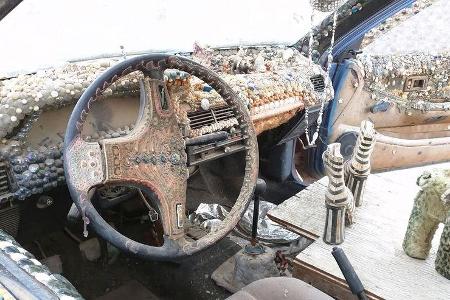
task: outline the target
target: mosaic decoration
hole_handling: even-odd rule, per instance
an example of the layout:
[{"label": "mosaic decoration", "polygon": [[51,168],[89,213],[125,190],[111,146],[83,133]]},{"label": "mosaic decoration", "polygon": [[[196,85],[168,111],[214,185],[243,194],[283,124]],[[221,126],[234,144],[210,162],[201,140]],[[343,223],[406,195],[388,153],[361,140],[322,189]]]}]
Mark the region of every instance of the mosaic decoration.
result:
[{"label": "mosaic decoration", "polygon": [[[293,115],[284,113],[291,112],[295,113],[298,109],[319,104],[322,98],[330,99],[333,94],[331,83],[327,82],[325,92],[315,92],[310,79],[315,74],[325,74],[318,66],[311,64],[303,57],[298,55],[295,67],[266,72],[243,74],[222,74],[222,78],[234,89],[249,108],[253,121],[264,119],[264,122],[255,122],[255,126],[258,133],[276,127],[290,119]],[[196,78],[185,78],[168,82],[168,89],[172,97],[176,98],[179,105],[187,104],[191,110],[195,110],[224,105],[224,101],[215,91]],[[235,125],[235,120],[230,120],[226,123],[215,125],[218,130]],[[211,132],[210,128],[202,129],[191,132],[193,136]],[[188,114],[179,113],[179,117],[186,119]],[[250,66],[254,64],[249,60]],[[271,118],[278,117],[275,121]]]},{"label": "mosaic decoration", "polygon": [[[66,182],[62,162],[62,144],[48,144],[35,148],[26,145],[28,133],[43,111],[54,110],[75,103],[92,81],[109,67],[117,63],[121,59],[102,59],[102,60],[68,64],[62,67],[40,71],[34,74],[24,75],[0,81],[0,138],[0,159],[7,161],[11,164],[13,180],[18,187],[15,191],[15,199],[23,200],[34,194],[39,194]],[[318,105],[323,97],[328,100],[333,98],[333,89],[326,72],[317,65],[313,64],[295,49],[284,47],[259,47],[255,48],[215,49],[205,48],[195,45],[193,54],[184,54],[217,72],[233,89],[247,106],[258,133],[274,128],[287,121],[306,106]],[[226,104],[213,89],[198,78],[177,70],[166,70],[164,75],[168,90],[175,103],[175,111],[181,123],[189,123],[187,112],[205,110]],[[139,82],[143,77],[141,72],[133,72],[115,83],[107,89],[101,98],[139,95]],[[216,123],[191,130],[187,134],[190,138],[220,130],[232,130],[237,124],[237,119],[231,118]],[[91,135],[82,137],[88,142],[102,139],[126,136],[133,128],[131,124],[124,127],[95,132]],[[323,91],[316,91],[310,77],[319,75],[323,77]]]},{"label": "mosaic decoration", "polygon": [[25,272],[31,276],[38,282],[42,284],[49,289],[56,295],[58,299],[74,300],[77,299],[81,300],[83,298],[66,278],[58,274],[52,274],[50,270],[46,266],[41,264],[33,255],[23,248],[9,235],[0,230],[0,250],[20,267]]},{"label": "mosaic decoration", "polygon": [[450,174],[450,170],[434,170],[431,172],[425,172],[416,180],[421,189],[414,200],[414,205],[409,220],[403,243],[403,248],[406,254],[412,257],[422,259],[426,259],[431,248],[431,242],[436,231],[440,223],[444,223],[444,229],[441,237],[440,244],[436,258],[435,267],[438,272],[450,280],[450,234]]},{"label": "mosaic decoration", "polygon": [[341,5],[342,1],[343,0],[311,0],[310,2],[313,8],[320,11],[325,12],[333,11],[339,7]]},{"label": "mosaic decoration", "polygon": [[357,61],[364,73],[365,83],[364,89],[371,94],[374,104],[379,103],[386,102],[409,115],[416,113],[431,111],[445,111],[450,109],[450,83],[449,79],[450,67],[450,52],[444,52],[440,54],[430,54],[417,52],[416,53],[385,55],[372,55],[368,54],[358,55]]},{"label": "mosaic decoration", "polygon": [[37,149],[25,148],[20,142],[12,140],[8,140],[2,146],[0,151],[3,160],[8,160],[10,163],[14,180],[18,187],[15,193],[16,199],[23,200],[34,194],[39,194],[57,187],[59,183],[64,183],[65,181],[62,157],[62,143],[57,145],[53,145],[49,147],[42,146]]},{"label": "mosaic decoration", "polygon": [[[313,61],[318,62],[322,54],[327,50],[330,43],[333,27],[333,14],[332,14],[326,18],[317,26],[312,29],[313,37],[313,42],[310,48],[309,36],[307,36],[298,41],[294,46],[306,56],[311,52]],[[339,8],[336,12],[336,26],[339,27],[348,17],[358,13],[370,2],[375,0],[349,0],[339,7]]]},{"label": "mosaic decoration", "polygon": [[[332,87],[326,74],[319,66],[311,64],[294,49],[282,47],[255,48],[222,50],[203,49],[207,53],[213,53],[207,62],[203,57],[197,58],[195,51],[192,58],[202,63],[222,75],[224,80],[238,93],[246,104],[251,107],[258,107],[255,111],[273,108],[276,104],[266,107],[260,107],[271,102],[294,96],[305,95],[306,104],[313,105],[318,100],[309,77],[319,74],[323,75],[326,87],[324,92],[329,100],[333,95]],[[4,137],[12,132],[26,116],[42,110],[55,109],[75,102],[90,83],[110,66],[118,62],[115,60],[103,60],[99,62],[87,62],[80,64],[69,64],[61,68],[42,71],[32,75],[21,75],[16,78],[0,81],[0,137]],[[203,99],[203,108],[223,102],[217,94],[199,80],[181,72],[170,72],[165,76],[174,98],[178,96],[189,104],[191,109],[199,109]],[[120,80],[105,91],[104,96],[137,95],[139,79],[142,75],[136,72]],[[182,85],[182,89],[175,88]]]},{"label": "mosaic decoration", "polygon": [[[308,36],[303,38],[297,42],[294,46],[302,52],[306,57],[310,53],[312,53],[313,62],[318,62],[323,53],[328,50],[328,46],[330,42],[331,38],[333,23],[333,15],[330,15],[312,30],[313,36],[313,42],[311,47],[310,45]],[[388,19],[367,33],[366,34],[362,43],[361,48],[365,47],[384,34],[407,19],[417,14],[438,0],[419,0],[414,3],[412,7],[403,9],[398,13]],[[338,26],[352,16],[363,10],[372,0],[365,0],[359,1],[353,0],[349,0],[339,7],[337,11],[337,16],[336,25]],[[414,29],[410,31],[414,34]]]},{"label": "mosaic decoration", "polygon": [[[38,112],[42,110],[55,109],[71,104],[75,103],[90,83],[116,61],[110,60],[103,60],[99,62],[87,62],[79,64],[69,64],[61,68],[51,69],[37,72],[36,74],[26,75],[19,75],[18,77],[0,81],[0,137],[4,137],[12,132],[14,128],[18,126],[23,119],[34,112]],[[129,94],[137,89],[138,85],[139,73],[135,73],[121,80],[110,88],[105,91],[105,96]]]}]

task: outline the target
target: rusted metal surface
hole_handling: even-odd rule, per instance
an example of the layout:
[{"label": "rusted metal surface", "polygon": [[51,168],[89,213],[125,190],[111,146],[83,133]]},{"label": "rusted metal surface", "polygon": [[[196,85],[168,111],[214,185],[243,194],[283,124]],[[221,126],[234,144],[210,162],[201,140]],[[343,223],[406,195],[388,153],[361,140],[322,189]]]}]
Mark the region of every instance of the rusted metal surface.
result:
[{"label": "rusted metal surface", "polygon": [[125,184],[130,183],[145,187],[155,192],[158,197],[160,210],[163,216],[162,220],[165,233],[174,239],[183,235],[184,212],[186,197],[186,181],[188,175],[186,165],[186,155],[183,137],[175,115],[171,106],[164,111],[161,106],[161,97],[159,90],[165,83],[147,78],[144,79],[143,104],[143,110],[134,130],[127,136],[114,139],[107,139],[102,142],[106,165],[106,178],[105,183],[112,183]]},{"label": "rusted metal surface", "polygon": [[255,131],[248,113],[248,111],[244,104],[230,87],[219,77],[213,72],[192,61],[171,55],[168,60],[171,67],[182,70],[196,76],[208,84],[218,92],[233,110],[240,125],[241,132],[246,138],[244,142],[246,147],[246,153],[245,157],[246,161],[245,170],[242,187],[238,197],[230,212],[221,224],[221,225],[201,239],[190,243],[186,243],[183,247],[183,252],[188,255],[196,252],[213,244],[233,229],[245,211],[252,196],[258,173],[258,149]]},{"label": "rusted metal surface", "polygon": [[90,188],[103,182],[104,177],[102,155],[99,144],[97,143],[88,143],[82,140],[80,136],[77,136],[66,151],[66,157],[68,170],[71,175],[70,179],[72,184],[77,190],[87,192]]}]

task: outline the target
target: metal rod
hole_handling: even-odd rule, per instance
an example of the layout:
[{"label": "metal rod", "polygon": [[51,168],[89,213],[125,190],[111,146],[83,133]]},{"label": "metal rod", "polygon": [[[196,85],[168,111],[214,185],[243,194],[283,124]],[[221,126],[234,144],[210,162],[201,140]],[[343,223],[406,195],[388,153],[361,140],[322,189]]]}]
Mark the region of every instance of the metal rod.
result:
[{"label": "metal rod", "polygon": [[365,295],[364,287],[354,269],[341,247],[333,247],[332,253],[339,267],[347,282],[352,293],[356,295],[360,300],[368,300],[366,293]]},{"label": "metal rod", "polygon": [[186,141],[186,146],[203,145],[219,142],[223,141],[229,138],[229,136],[228,132],[223,131],[219,131],[214,133],[202,135],[202,136],[191,138],[187,138]]},{"label": "metal rod", "polygon": [[260,199],[259,195],[256,195],[254,199],[253,219],[252,224],[252,237],[251,242],[252,246],[255,246],[257,242],[257,229],[258,225],[259,207],[259,203]]}]

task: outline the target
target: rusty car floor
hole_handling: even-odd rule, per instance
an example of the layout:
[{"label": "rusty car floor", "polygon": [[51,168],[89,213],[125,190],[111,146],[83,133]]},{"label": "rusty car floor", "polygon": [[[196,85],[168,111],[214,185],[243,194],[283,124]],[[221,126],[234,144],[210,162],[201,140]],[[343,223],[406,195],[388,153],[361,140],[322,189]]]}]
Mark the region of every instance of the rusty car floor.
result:
[{"label": "rusty car floor", "polygon": [[[55,200],[55,204],[44,210],[36,209],[35,200],[25,202],[22,208],[22,222],[17,240],[28,250],[40,259],[54,255],[60,255],[63,263],[63,274],[78,290],[87,299],[95,299],[127,285],[138,283],[148,289],[150,294],[156,295],[160,299],[225,299],[230,295],[227,291],[217,286],[210,277],[211,273],[226,260],[237,252],[240,248],[236,243],[226,238],[201,253],[187,258],[178,263],[166,262],[145,261],[122,253],[114,263],[90,262],[82,258],[77,243],[64,232],[65,216],[71,203],[69,194],[65,188],[61,188],[50,194]],[[39,243],[41,249],[36,245],[35,240]]]}]

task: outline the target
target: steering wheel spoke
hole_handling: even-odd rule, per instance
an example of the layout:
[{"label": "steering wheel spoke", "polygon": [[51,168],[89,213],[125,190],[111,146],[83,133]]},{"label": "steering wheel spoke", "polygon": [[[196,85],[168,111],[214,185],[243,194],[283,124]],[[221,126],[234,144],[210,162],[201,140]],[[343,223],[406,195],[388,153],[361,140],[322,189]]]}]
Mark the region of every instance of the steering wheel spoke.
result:
[{"label": "steering wheel spoke", "polygon": [[100,184],[104,181],[105,176],[103,168],[104,162],[100,145],[96,142],[87,142],[82,139],[80,134],[70,143],[70,145],[66,148],[64,160],[65,161],[68,177],[74,189],[78,192],[87,195],[90,189]]},{"label": "steering wheel spoke", "polygon": [[174,240],[183,234],[184,214],[186,195],[186,181],[188,175],[186,161],[185,143],[163,80],[145,76],[141,83],[140,110],[138,119],[134,128],[129,135],[117,138],[100,140],[105,160],[105,183],[111,183],[125,185],[130,184],[155,193],[162,216],[163,227],[166,234]]}]

